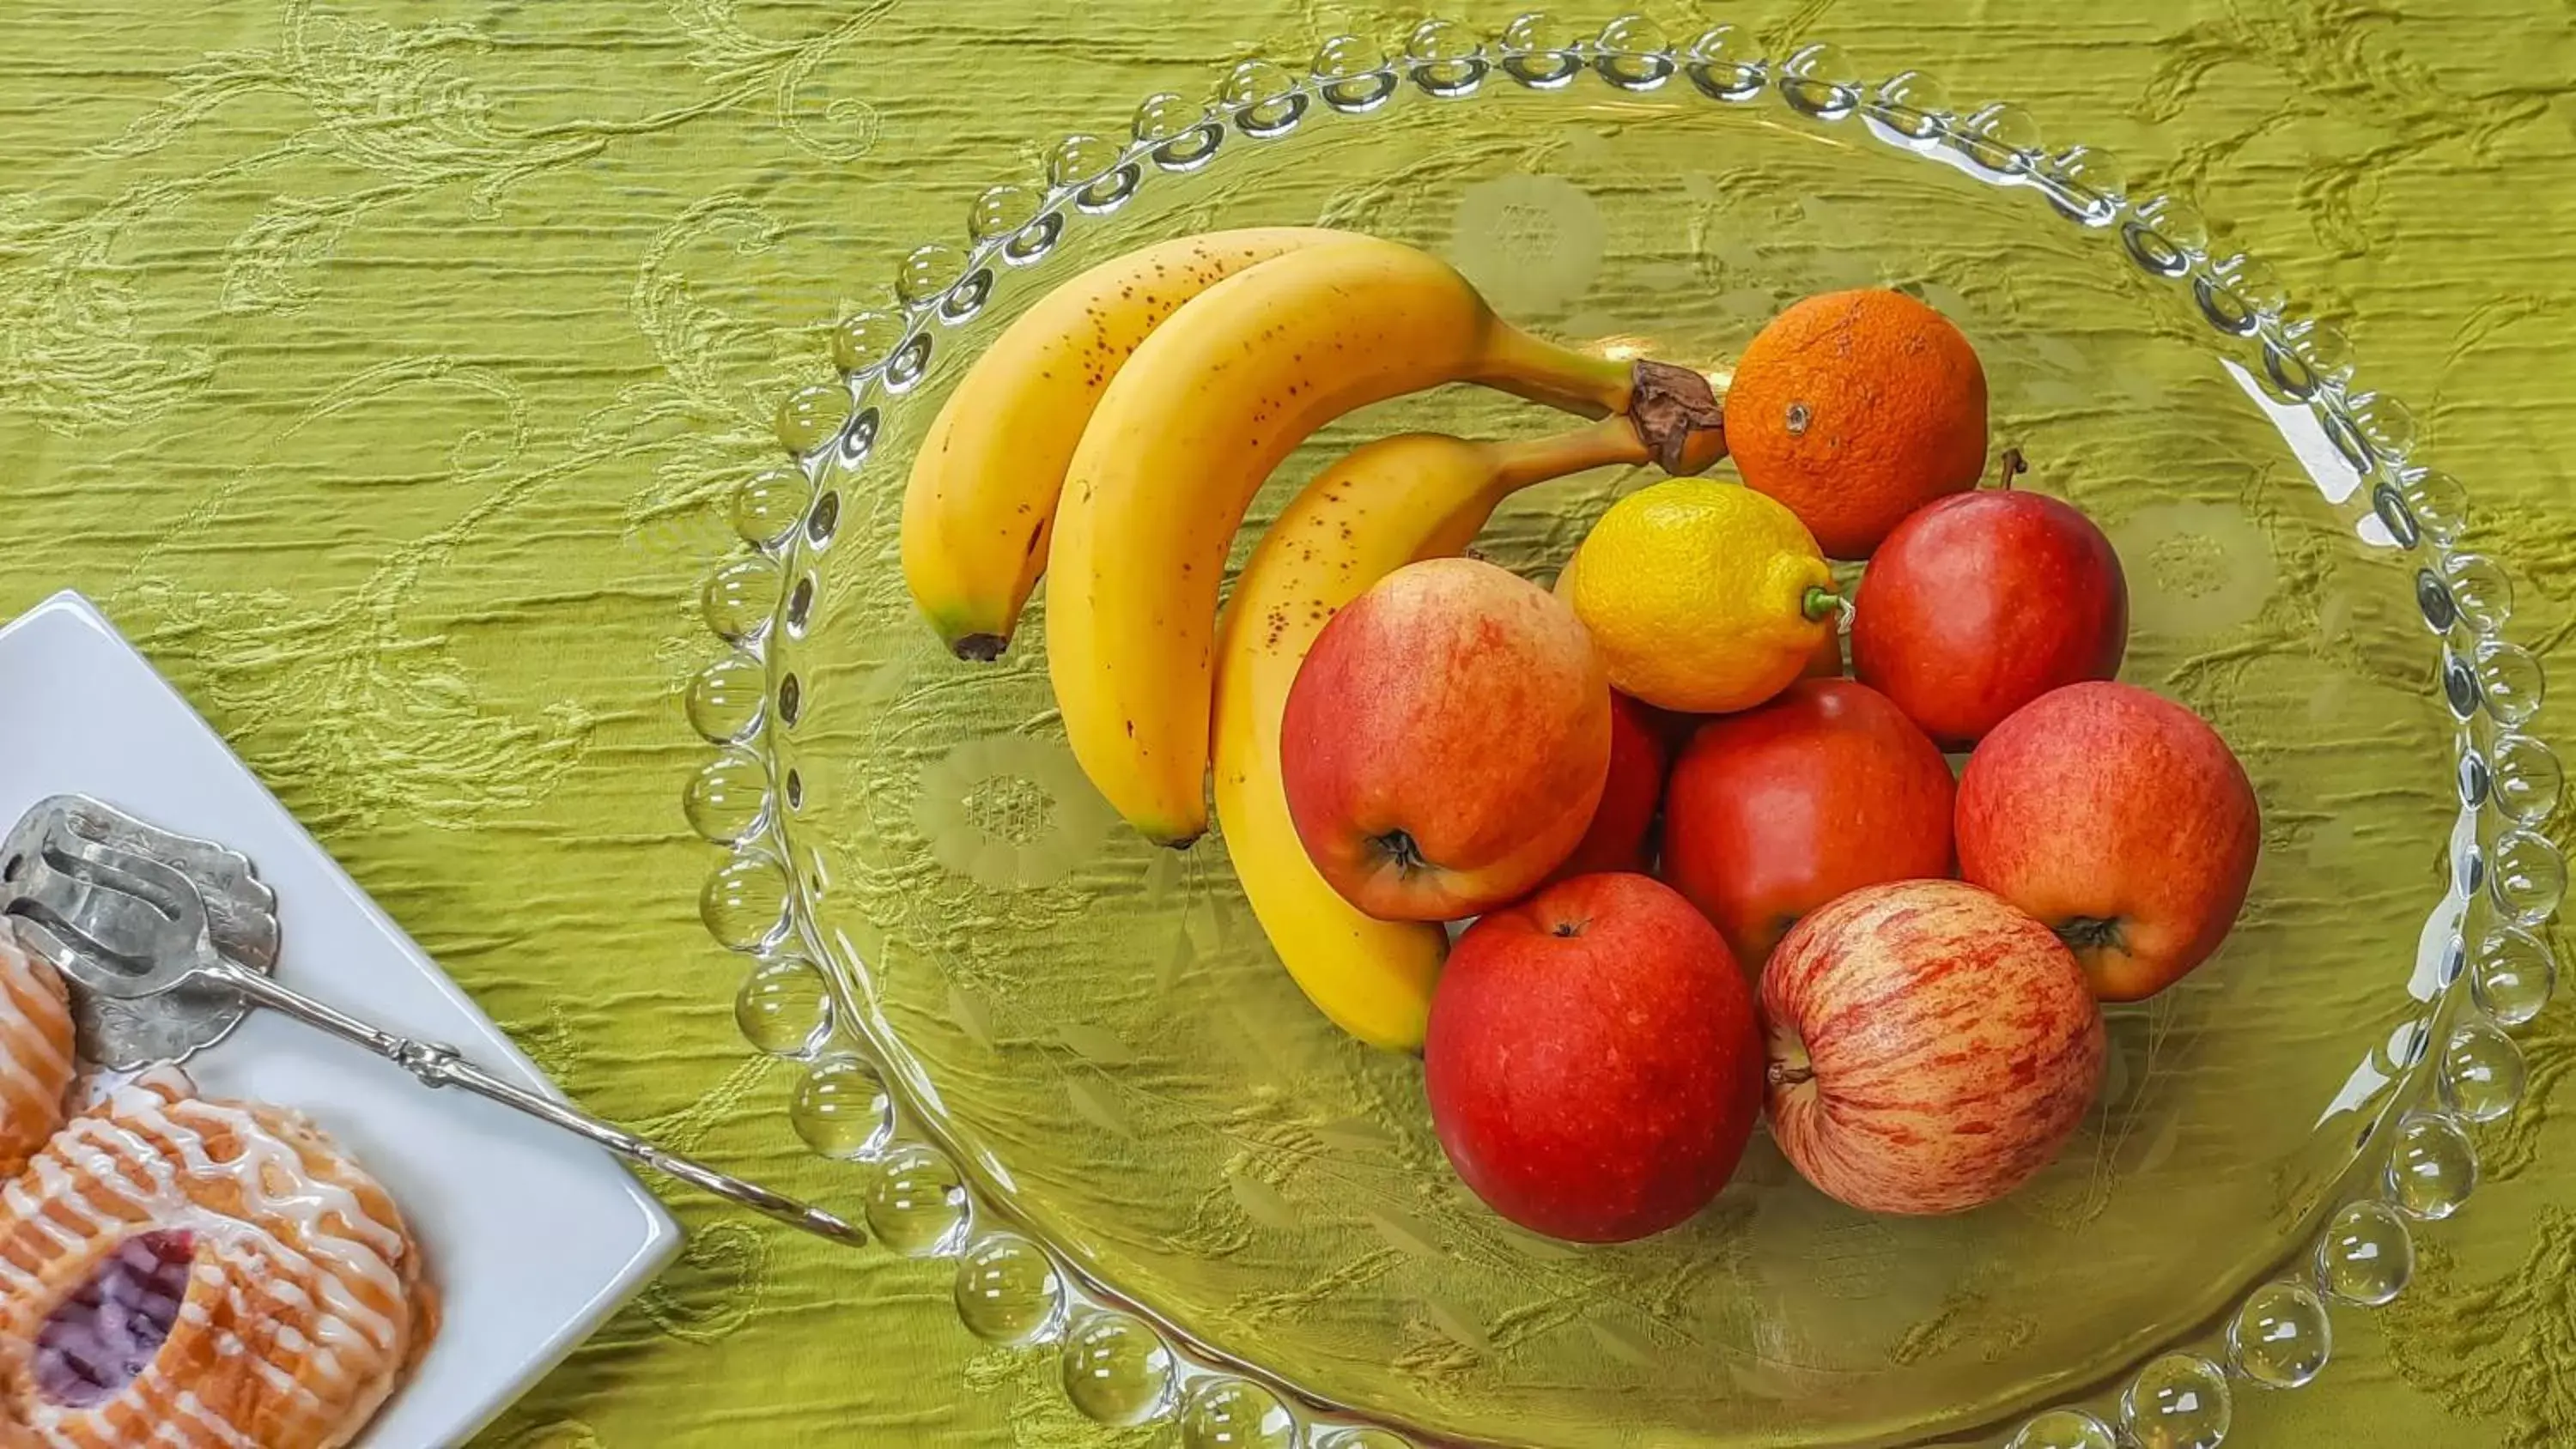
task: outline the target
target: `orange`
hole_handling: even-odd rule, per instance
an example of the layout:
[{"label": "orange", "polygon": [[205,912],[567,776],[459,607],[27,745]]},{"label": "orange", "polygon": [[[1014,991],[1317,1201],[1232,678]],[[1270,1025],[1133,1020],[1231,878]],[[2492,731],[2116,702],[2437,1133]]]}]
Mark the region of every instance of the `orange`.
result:
[{"label": "orange", "polygon": [[1856,290],[1810,296],[1779,315],[1746,347],[1724,400],[1726,443],[1746,484],[1790,507],[1830,558],[1864,559],[1906,515],[1936,497],[1972,488],[1983,471],[1988,435],[1986,380],[1967,338],[1939,312],[1905,294],[1883,290]]}]

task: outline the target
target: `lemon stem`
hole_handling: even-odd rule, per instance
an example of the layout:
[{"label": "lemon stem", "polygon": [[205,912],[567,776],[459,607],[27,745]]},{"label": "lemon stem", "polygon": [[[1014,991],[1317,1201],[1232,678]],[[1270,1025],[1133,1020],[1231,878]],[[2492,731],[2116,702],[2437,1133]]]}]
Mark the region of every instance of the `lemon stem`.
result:
[{"label": "lemon stem", "polygon": [[1820,622],[1832,617],[1841,607],[1841,596],[1833,589],[1822,586],[1811,586],[1805,593],[1802,603],[1802,613],[1807,620]]}]

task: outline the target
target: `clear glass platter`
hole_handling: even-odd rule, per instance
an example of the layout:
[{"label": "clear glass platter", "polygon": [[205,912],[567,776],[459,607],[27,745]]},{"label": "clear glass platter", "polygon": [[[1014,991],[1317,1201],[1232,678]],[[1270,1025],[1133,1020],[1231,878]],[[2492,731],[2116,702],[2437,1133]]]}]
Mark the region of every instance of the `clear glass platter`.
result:
[{"label": "clear glass platter", "polygon": [[[2543,685],[2537,659],[2509,641],[2505,576],[2474,551],[2462,486],[2416,454],[2410,419],[2259,261],[2231,252],[2186,198],[2132,194],[2112,157],[2051,143],[2013,106],[1953,104],[1929,77],[1862,78],[1826,45],[1766,58],[1731,28],[1671,41],[1633,18],[1591,34],[1532,18],[1494,37],[1428,21],[1390,52],[1345,36],[1307,63],[1238,65],[1208,101],[1150,98],[1125,139],[1067,138],[1041,178],[981,195],[961,236],[895,260],[892,298],[834,333],[838,368],[780,405],[781,466],[742,482],[731,512],[745,545],[708,576],[705,617],[725,647],[690,687],[689,717],[714,750],[685,792],[692,826],[728,850],[701,899],[710,932],[747,959],[739,1016],[754,1044],[805,1064],[794,1124],[817,1153],[844,1160],[874,1236],[898,1253],[952,1261],[962,1321],[985,1339],[1058,1354],[1076,1407],[1114,1425],[1176,1420],[1187,1446],[2011,1444],[2217,1446],[2244,1394],[2307,1384],[2329,1365],[2333,1318],[2401,1291],[2422,1224],[2456,1212],[2476,1184],[2472,1126],[2512,1110],[2524,1076],[2512,1037],[2555,984],[2538,932],[2565,887],[2561,855],[2535,830],[2559,799],[2558,761],[2528,729]],[[1449,256],[1513,322],[1571,344],[1725,370],[1762,321],[1802,294],[1868,284],[1912,291],[1961,324],[1993,385],[1994,437],[2110,532],[2130,577],[2134,629],[2123,677],[2189,703],[2228,737],[2255,781],[2267,825],[2249,908],[2220,957],[2153,1001],[2111,1009],[2107,1089],[2072,1147],[2028,1189],[1957,1219],[1873,1219],[1811,1191],[1762,1138],[1716,1205],[1680,1230],[1622,1247],[1569,1247],[1509,1228],[1449,1175],[1422,1109],[1418,1061],[1357,1046],[1312,1011],[1273,960],[1213,838],[1174,854],[1123,828],[1082,778],[1051,712],[1042,593],[1008,654],[992,664],[954,660],[910,607],[895,555],[909,453],[978,349],[1058,280],[1133,246],[1210,228],[1295,223],[1368,230]],[[1297,483],[1362,439],[1409,428],[1509,437],[1557,426],[1524,403],[1454,388],[1371,409],[1319,435],[1265,490],[1233,560]],[[1604,470],[1528,491],[1504,508],[1478,549],[1543,579],[1639,470]]]}]

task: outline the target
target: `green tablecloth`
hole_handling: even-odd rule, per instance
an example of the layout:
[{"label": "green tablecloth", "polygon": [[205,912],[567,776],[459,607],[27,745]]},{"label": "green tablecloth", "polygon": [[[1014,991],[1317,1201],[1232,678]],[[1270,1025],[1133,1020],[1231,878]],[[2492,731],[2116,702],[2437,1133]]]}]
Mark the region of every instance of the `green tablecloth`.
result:
[{"label": "green tablecloth", "polygon": [[[71,584],[99,599],[367,886],[576,1095],[742,1171],[820,1193],[837,1180],[786,1128],[787,1069],[751,1056],[730,1019],[737,964],[708,943],[693,906],[712,854],[682,828],[678,786],[699,757],[677,697],[706,652],[695,584],[728,541],[719,506],[730,483],[768,461],[770,407],[819,368],[827,325],[880,290],[904,248],[958,235],[977,190],[1030,173],[1042,142],[1072,130],[1116,130],[1148,91],[1204,89],[1219,60],[1301,56],[1337,30],[1397,36],[1413,13],[1302,0],[1141,4],[515,0],[221,0],[204,6],[16,0],[0,28],[0,519],[0,611]],[[2566,514],[2576,386],[2562,343],[2576,309],[2576,14],[2556,0],[1980,0],[1753,0],[1731,12],[1771,46],[1830,36],[1873,73],[1920,65],[1963,95],[2021,99],[2050,133],[2110,147],[2148,181],[2185,187],[2353,337],[2373,381],[2413,403],[2433,454],[2472,486],[2478,539],[2511,566],[2520,639],[2555,646],[2576,618],[2576,532]],[[828,1249],[686,1198],[687,1256],[487,1436],[511,1448],[825,1442],[1054,1446],[1110,1441],[1061,1404],[1048,1357],[984,1351],[953,1323],[945,1268]],[[2324,1386],[2243,1406],[2247,1443],[2576,1444],[2576,1130],[2552,1116],[2576,1047],[2576,1011],[2536,1026],[2532,1104],[2486,1143],[2491,1177],[2463,1221],[2432,1233],[2420,1289],[2378,1316],[2345,1312]]]}]

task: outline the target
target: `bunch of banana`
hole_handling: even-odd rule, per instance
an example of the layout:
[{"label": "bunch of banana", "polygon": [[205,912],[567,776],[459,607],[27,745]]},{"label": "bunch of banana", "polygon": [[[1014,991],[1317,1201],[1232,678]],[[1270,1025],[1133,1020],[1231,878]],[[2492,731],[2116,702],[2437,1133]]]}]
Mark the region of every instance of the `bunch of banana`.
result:
[{"label": "bunch of banana", "polygon": [[[1273,468],[1318,428],[1361,406],[1453,381],[1476,381],[1591,416],[1629,412],[1639,388],[1631,365],[1545,343],[1498,319],[1453,267],[1395,242],[1357,237],[1295,250],[1217,283],[1149,335],[1101,396],[1068,469],[1050,547],[1049,670],[1074,754],[1117,812],[1152,840],[1185,845],[1205,828],[1215,612],[1228,545],[1252,499]],[[1664,440],[1680,459],[1686,435]]]},{"label": "bunch of banana", "polygon": [[1059,286],[1013,323],[976,361],[937,415],[913,460],[901,527],[901,562],[912,597],[946,644],[961,657],[990,661],[1001,653],[1045,565],[1059,488],[1097,401],[1139,345],[1180,307],[1225,278],[1287,252],[1349,234],[1322,228],[1264,228],[1209,233],[1151,246],[1098,265]]},{"label": "bunch of banana", "polygon": [[[1073,278],[1012,325],[974,365],[933,422],[909,476],[902,533],[903,570],[917,605],[961,657],[996,658],[1042,571],[1050,576],[1047,662],[1074,755],[1119,814],[1152,840],[1182,846],[1205,830],[1210,752],[1221,761],[1217,792],[1237,870],[1279,952],[1320,1007],[1357,1036],[1396,1047],[1418,1042],[1443,933],[1363,918],[1324,885],[1290,829],[1278,776],[1276,728],[1288,685],[1323,620],[1379,577],[1415,557],[1459,549],[1510,488],[1609,462],[1653,460],[1672,473],[1698,472],[1724,454],[1717,400],[1700,374],[1662,363],[1625,363],[1543,342],[1499,319],[1456,270],[1417,249],[1353,233],[1287,228],[1213,233],[1143,249]],[[1246,571],[1222,651],[1215,614],[1228,546],[1254,496],[1275,467],[1319,428],[1358,407],[1464,380],[1604,421],[1595,428],[1535,443],[1486,445],[1424,435],[1393,439],[1353,453],[1305,490]]]},{"label": "bunch of banana", "polygon": [[1277,955],[1311,1001],[1342,1029],[1373,1045],[1399,1050],[1418,1049],[1448,935],[1438,924],[1378,920],[1350,905],[1320,876],[1294,830],[1281,773],[1280,730],[1288,694],[1309,648],[1331,616],[1390,572],[1412,561],[1461,552],[1505,496],[1525,486],[1599,466],[1645,462],[1649,453],[1629,419],[1615,417],[1566,435],[1525,442],[1477,443],[1435,434],[1400,435],[1357,448],[1309,482],[1271,528],[1238,579],[1218,631],[1213,739],[1215,806],[1235,872]]}]

